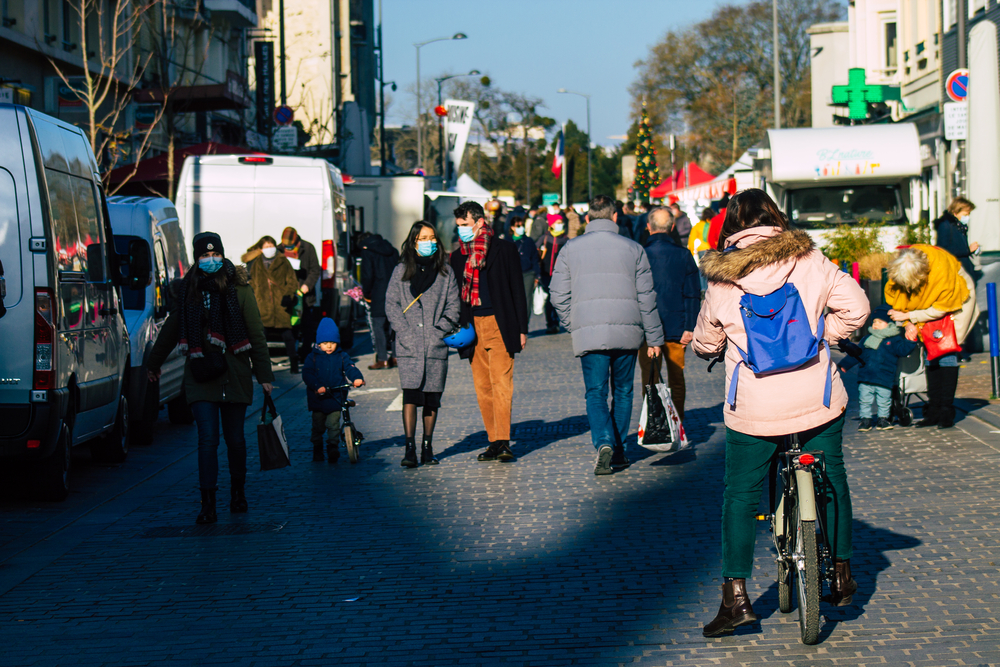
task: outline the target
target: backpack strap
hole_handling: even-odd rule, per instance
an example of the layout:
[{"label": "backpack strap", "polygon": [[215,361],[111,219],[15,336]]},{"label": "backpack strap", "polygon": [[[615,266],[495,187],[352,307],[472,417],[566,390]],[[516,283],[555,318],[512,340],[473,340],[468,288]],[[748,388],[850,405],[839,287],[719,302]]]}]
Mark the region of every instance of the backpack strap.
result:
[{"label": "backpack strap", "polygon": [[825,407],[829,409],[832,401],[832,373],[833,365],[831,349],[828,341],[825,337],[825,317],[821,314],[818,321],[816,334],[821,348],[825,348],[828,356],[827,373],[823,403]]},{"label": "backpack strap", "polygon": [[735,410],[735,404],[739,375],[739,369],[748,362],[748,355],[743,350],[733,343],[741,357],[741,359],[736,365],[730,379],[730,386],[726,401],[731,410]]}]

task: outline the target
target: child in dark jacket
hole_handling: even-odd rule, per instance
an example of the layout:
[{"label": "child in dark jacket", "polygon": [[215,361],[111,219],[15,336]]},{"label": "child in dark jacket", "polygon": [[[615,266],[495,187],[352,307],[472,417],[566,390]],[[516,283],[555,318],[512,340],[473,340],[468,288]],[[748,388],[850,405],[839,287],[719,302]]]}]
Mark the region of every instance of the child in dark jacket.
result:
[{"label": "child in dark jacket", "polygon": [[324,461],[322,442],[324,429],[327,437],[327,451],[330,462],[336,462],[339,458],[340,427],[345,391],[332,389],[350,382],[356,388],[364,385],[363,376],[346,352],[339,349],[340,337],[337,325],[329,318],[323,318],[318,326],[315,346],[304,362],[302,377],[307,389],[308,408],[312,413],[311,441],[313,445],[314,461]]},{"label": "child in dark jacket", "polygon": [[861,342],[862,354],[860,360],[849,357],[841,363],[840,369],[845,372],[857,364],[863,364],[858,373],[860,413],[859,431],[871,431],[873,424],[873,401],[877,406],[877,420],[874,425],[879,430],[893,429],[890,416],[893,388],[897,383],[898,374],[897,365],[898,360],[909,355],[918,344],[906,339],[901,328],[888,316],[889,306],[883,305],[873,311],[869,334]]}]

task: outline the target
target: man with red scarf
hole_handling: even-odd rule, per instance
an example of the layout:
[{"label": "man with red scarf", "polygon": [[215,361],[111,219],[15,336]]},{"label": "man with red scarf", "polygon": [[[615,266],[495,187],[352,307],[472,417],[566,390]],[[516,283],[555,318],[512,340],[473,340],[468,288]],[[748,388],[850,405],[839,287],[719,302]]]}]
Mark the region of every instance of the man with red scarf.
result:
[{"label": "man with red scarf", "polygon": [[451,254],[450,263],[459,285],[461,297],[460,325],[473,323],[476,331],[476,344],[459,351],[460,358],[471,358],[473,379],[478,401],[489,440],[488,448],[477,457],[479,461],[513,461],[515,457],[509,446],[512,404],[514,355],[523,350],[527,342],[528,312],[518,249],[512,242],[495,237],[482,206],[473,200],[462,203],[454,212],[460,241],[459,248]]}]

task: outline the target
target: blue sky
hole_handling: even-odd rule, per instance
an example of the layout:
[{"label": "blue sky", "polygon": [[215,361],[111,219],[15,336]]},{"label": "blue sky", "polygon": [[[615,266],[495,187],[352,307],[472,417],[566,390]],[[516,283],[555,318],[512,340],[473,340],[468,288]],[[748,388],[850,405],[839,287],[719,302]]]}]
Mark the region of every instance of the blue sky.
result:
[{"label": "blue sky", "polygon": [[[386,81],[395,80],[399,87],[386,119],[390,123],[412,123],[414,104],[410,88],[416,79],[414,43],[463,32],[470,37],[466,40],[434,43],[421,48],[421,79],[477,69],[489,75],[496,86],[545,99],[543,113],[561,122],[571,119],[585,129],[586,111],[584,98],[556,93],[559,87],[591,94],[592,141],[605,146],[618,142],[608,137],[625,134],[629,125],[629,86],[635,78],[634,62],[646,56],[650,48],[671,28],[681,28],[708,17],[721,0],[401,0],[382,0]],[[377,23],[379,0],[374,0]]]}]

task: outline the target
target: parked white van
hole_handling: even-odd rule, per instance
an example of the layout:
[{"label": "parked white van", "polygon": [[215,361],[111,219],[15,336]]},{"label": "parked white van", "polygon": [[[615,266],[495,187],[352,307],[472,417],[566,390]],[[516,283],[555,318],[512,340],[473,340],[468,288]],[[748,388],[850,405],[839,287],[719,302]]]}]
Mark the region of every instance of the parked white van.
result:
[{"label": "parked white van", "polygon": [[193,419],[183,393],[184,356],[175,348],[162,366],[162,374],[158,382],[150,383],[147,376],[147,358],[166,317],[175,304],[171,303],[170,283],[183,277],[190,266],[187,247],[174,204],[166,198],[113,196],[108,198],[108,208],[117,252],[125,253],[134,239],[145,240],[151,249],[150,263],[153,268],[153,278],[144,289],[123,291],[123,307],[131,343],[132,357],[129,400],[134,442],[145,445],[152,442],[155,424],[161,405],[168,405],[170,421],[177,423],[191,423]]},{"label": "parked white van", "polygon": [[346,199],[341,172],[324,160],[315,158],[254,155],[204,155],[186,157],[181,171],[176,197],[178,214],[185,237],[190,239],[202,231],[212,231],[221,235],[229,259],[238,265],[243,253],[266,234],[278,239],[286,226],[293,226],[301,237],[315,246],[323,267],[319,303],[324,315],[337,321],[344,349],[349,348],[353,340],[353,302],[344,294],[352,285],[348,260],[350,254]]},{"label": "parked white van", "polygon": [[105,198],[90,145],[80,129],[23,106],[0,104],[0,257],[5,273],[7,314],[0,323],[0,459],[5,469],[17,468],[31,476],[30,490],[49,499],[64,499],[70,490],[71,447],[88,441],[95,458],[117,462],[127,457],[130,433],[128,405],[131,349],[122,310],[122,284],[143,289],[150,280],[149,249],[145,241],[134,239],[128,247],[128,278],[122,278],[122,258],[115,252]]}]

